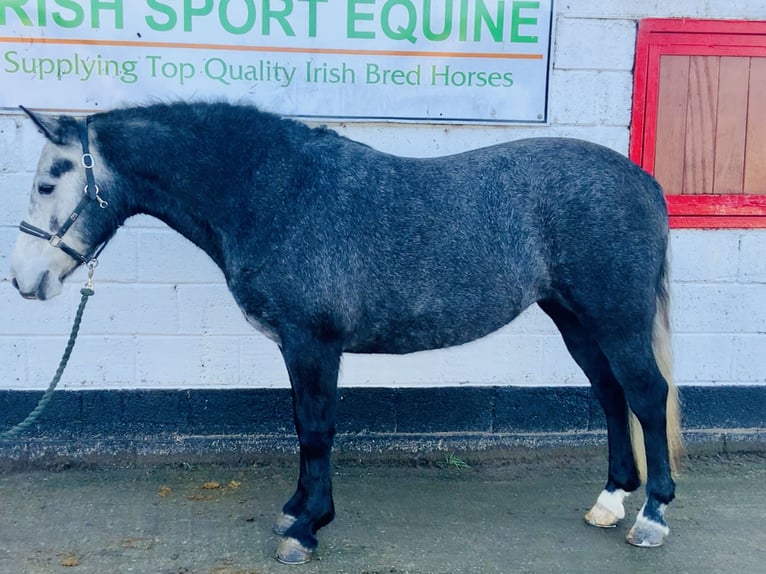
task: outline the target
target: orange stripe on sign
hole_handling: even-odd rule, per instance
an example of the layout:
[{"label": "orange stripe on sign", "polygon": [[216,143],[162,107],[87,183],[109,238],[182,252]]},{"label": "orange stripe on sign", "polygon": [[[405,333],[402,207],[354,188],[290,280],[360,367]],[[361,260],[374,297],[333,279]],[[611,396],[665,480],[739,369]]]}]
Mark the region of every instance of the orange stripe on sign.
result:
[{"label": "orange stripe on sign", "polygon": [[124,40],[64,39],[49,38],[0,37],[0,43],[48,44],[61,45],[70,45],[167,48],[257,52],[294,53],[340,55],[425,57],[442,58],[512,59],[537,60],[543,60],[543,54],[467,52],[448,52],[404,50],[360,50],[325,48],[231,45],[192,43],[162,42],[141,42]]}]

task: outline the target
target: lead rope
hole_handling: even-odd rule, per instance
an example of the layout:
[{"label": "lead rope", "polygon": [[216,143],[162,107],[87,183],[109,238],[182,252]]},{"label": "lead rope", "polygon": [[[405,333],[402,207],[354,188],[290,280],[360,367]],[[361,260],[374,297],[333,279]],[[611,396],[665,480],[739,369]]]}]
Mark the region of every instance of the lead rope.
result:
[{"label": "lead rope", "polygon": [[76,341],[85,307],[90,296],[94,295],[94,290],[92,277],[98,262],[97,259],[92,259],[88,264],[88,279],[85,286],[81,290],[81,299],[76,313],[68,341],[58,367],[47,389],[39,401],[37,405],[25,419],[11,428],[0,433],[0,439],[14,438],[36,422],[52,399],[55,390],[67,365]]}]

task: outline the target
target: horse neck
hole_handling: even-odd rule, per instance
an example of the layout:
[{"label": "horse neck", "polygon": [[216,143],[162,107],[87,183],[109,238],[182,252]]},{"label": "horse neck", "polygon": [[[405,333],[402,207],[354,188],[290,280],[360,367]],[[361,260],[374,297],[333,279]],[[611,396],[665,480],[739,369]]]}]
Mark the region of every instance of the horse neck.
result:
[{"label": "horse neck", "polygon": [[269,204],[274,205],[280,190],[286,186],[270,177],[268,187],[255,183],[259,164],[268,161],[262,155],[273,147],[272,142],[258,141],[256,135],[243,136],[240,131],[220,126],[211,130],[209,121],[196,127],[186,122],[175,128],[156,123],[147,129],[147,120],[115,121],[109,122],[108,117],[100,124],[96,123],[101,152],[114,172],[122,193],[131,196],[124,203],[130,206],[128,215],[143,213],[156,217],[207,252],[220,267],[224,267],[224,246],[227,234],[253,233],[269,216]]}]

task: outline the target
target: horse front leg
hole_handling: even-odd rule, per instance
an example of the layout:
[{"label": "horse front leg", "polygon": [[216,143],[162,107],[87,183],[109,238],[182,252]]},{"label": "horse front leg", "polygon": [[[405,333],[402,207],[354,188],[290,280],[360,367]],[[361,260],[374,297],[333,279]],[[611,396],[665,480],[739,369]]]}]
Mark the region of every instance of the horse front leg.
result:
[{"label": "horse front leg", "polygon": [[295,424],[300,446],[300,468],[297,488],[295,493],[284,506],[274,530],[283,537],[278,546],[276,556],[277,560],[286,564],[301,564],[311,560],[318,544],[316,534],[319,529],[331,522],[334,516],[334,507],[332,498],[330,457],[334,437],[337,405],[337,382],[341,352],[339,345],[309,337],[297,337],[282,342],[282,352],[291,381]]}]

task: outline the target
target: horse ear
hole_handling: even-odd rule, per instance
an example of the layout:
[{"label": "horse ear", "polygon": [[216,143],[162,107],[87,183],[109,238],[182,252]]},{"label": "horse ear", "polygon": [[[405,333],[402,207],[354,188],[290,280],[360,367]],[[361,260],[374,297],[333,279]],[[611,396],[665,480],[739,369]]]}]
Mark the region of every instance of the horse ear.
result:
[{"label": "horse ear", "polygon": [[54,144],[59,145],[65,144],[77,137],[76,124],[76,120],[70,116],[47,116],[35,113],[23,106],[19,106],[24,112],[35,124],[43,135]]}]

